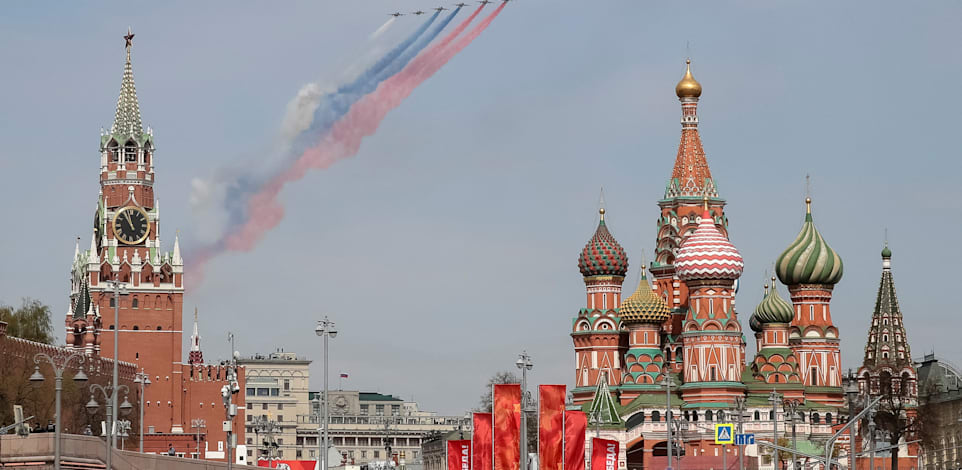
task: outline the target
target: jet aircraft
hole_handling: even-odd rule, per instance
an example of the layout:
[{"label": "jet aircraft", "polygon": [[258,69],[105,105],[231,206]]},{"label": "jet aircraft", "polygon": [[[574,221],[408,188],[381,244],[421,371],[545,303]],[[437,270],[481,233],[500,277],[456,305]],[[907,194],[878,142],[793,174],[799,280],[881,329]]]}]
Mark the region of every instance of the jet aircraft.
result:
[{"label": "jet aircraft", "polygon": [[456,4],[454,5],[460,8],[464,8],[463,7],[467,6],[467,4],[462,2]]},{"label": "jet aircraft", "polygon": [[399,12],[395,12],[388,15],[396,17],[403,16],[404,14]]},{"label": "jet aircraft", "polygon": [[425,14],[425,12],[420,10],[416,11],[411,13],[418,16],[424,14]]},{"label": "jet aircraft", "polygon": [[449,9],[442,7],[444,6],[440,6],[433,9],[439,12],[446,10],[448,10]]}]

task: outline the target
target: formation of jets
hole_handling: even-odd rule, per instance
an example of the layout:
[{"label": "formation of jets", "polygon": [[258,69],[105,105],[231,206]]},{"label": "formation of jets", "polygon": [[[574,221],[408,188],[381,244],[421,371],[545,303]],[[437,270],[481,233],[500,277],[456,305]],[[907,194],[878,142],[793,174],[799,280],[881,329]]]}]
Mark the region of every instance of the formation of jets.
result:
[{"label": "formation of jets", "polygon": [[[480,0],[478,3],[482,5],[493,3],[498,0]],[[427,12],[420,10],[415,11],[410,13],[410,14],[418,16],[425,14]],[[406,14],[399,12],[391,13],[388,15],[396,17],[403,16]],[[442,6],[431,9],[440,12],[449,9]],[[467,3],[461,2],[454,5],[459,8],[462,8],[468,5]],[[505,3],[511,0],[499,0]]]}]

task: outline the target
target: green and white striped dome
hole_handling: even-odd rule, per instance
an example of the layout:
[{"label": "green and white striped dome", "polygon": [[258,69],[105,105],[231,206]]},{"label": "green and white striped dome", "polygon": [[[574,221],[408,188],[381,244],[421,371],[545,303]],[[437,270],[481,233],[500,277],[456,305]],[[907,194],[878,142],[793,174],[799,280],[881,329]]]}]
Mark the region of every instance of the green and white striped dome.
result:
[{"label": "green and white striped dome", "polygon": [[840,281],[843,273],[843,265],[840,257],[827,243],[815,227],[810,208],[811,200],[806,198],[807,212],[804,224],[798,236],[778,258],[776,264],[776,272],[780,281],[789,286],[801,284],[835,284]]},{"label": "green and white striped dome", "polygon": [[773,276],[771,290],[768,290],[765,296],[754,311],[752,317],[761,325],[772,323],[791,323],[794,317],[794,311],[792,305],[781,297],[778,293],[776,287],[775,279]]}]

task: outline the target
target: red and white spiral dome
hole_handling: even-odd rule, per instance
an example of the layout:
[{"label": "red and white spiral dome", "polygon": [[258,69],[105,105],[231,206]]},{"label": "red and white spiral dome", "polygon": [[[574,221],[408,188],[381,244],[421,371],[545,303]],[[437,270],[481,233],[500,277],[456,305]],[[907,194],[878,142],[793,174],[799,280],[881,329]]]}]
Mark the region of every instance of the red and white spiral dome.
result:
[{"label": "red and white spiral dome", "polygon": [[733,244],[723,235],[719,232],[709,211],[706,209],[703,213],[696,231],[683,242],[674,261],[676,273],[682,281],[709,279],[738,279],[742,273],[744,266],[743,258]]}]

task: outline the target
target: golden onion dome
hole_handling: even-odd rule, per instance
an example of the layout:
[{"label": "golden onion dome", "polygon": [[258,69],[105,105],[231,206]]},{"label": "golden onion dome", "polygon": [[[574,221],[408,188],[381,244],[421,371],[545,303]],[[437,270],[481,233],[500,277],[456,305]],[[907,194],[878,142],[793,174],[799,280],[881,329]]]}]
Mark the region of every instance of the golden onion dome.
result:
[{"label": "golden onion dome", "polygon": [[692,97],[696,98],[700,97],[702,90],[700,83],[693,78],[690,68],[690,59],[686,59],[686,72],[684,77],[676,86],[676,95],[680,98]]},{"label": "golden onion dome", "polygon": [[668,319],[671,312],[665,301],[652,290],[645,275],[643,273],[637,289],[630,297],[623,300],[619,308],[619,313],[622,321],[627,324],[638,323],[661,323]]}]

